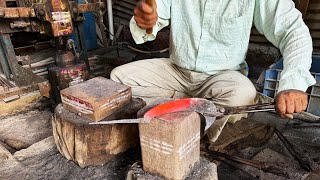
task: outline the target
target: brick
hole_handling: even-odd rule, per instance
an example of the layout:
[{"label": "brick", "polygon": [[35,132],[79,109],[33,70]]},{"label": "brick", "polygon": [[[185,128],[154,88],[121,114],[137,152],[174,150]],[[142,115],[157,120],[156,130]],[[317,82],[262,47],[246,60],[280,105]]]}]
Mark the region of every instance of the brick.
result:
[{"label": "brick", "polygon": [[194,112],[181,112],[175,113],[167,114],[152,120],[150,124],[139,124],[140,141],[141,145],[143,167],[144,171],[158,175],[167,179],[178,180],[183,179],[190,173],[196,162],[198,162],[200,158],[200,118],[198,114]]},{"label": "brick", "polygon": [[81,83],[64,89],[60,92],[61,94],[62,103],[65,108],[93,121],[99,121],[108,116],[122,107],[131,102],[132,97],[131,88],[129,87],[105,78],[101,77],[97,77]]},{"label": "brick", "polygon": [[59,151],[64,157],[77,163],[82,168],[89,166],[98,166],[103,165],[115,158],[118,154],[122,153],[138,144],[138,128],[137,124],[125,124],[103,125],[89,125],[90,121],[71,112],[66,109],[61,104],[56,107],[54,117],[52,121],[53,134],[55,142]]}]

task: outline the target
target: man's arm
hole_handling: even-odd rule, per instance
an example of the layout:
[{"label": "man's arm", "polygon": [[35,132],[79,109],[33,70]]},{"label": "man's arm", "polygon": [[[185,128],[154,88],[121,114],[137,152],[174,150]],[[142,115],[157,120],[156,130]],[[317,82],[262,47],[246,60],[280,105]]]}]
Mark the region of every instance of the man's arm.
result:
[{"label": "man's arm", "polygon": [[300,112],[306,109],[307,105],[307,96],[305,93],[308,87],[315,84],[315,80],[309,71],[312,63],[312,39],[308,28],[303,21],[301,14],[295,7],[292,0],[256,0],[254,18],[254,23],[259,32],[265,35],[268,40],[274,45],[280,49],[284,59],[284,68],[281,74],[278,91],[279,92],[276,98],[276,107],[279,114],[283,117],[287,116],[284,114],[292,114],[295,112]]},{"label": "man's arm", "polygon": [[[158,32],[159,31],[163,28],[169,25],[171,4],[171,0],[160,0],[154,1],[154,7],[149,6],[144,0],[141,0],[137,5],[134,11],[134,18],[133,16],[130,22],[130,30],[133,37],[133,38],[137,44],[141,44],[147,41],[151,41],[155,39]],[[146,33],[146,29],[150,29],[148,28],[153,28],[153,30],[152,34],[148,34]]]}]

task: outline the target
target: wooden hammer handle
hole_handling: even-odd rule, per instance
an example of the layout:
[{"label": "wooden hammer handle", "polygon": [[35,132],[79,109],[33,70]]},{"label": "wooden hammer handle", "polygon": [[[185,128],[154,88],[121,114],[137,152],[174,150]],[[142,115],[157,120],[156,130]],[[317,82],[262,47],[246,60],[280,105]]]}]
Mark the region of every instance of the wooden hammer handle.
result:
[{"label": "wooden hammer handle", "polygon": [[[154,5],[154,0],[146,0],[146,2],[149,6],[153,7]],[[150,28],[146,30],[147,34],[152,34],[153,30],[153,28]]]}]

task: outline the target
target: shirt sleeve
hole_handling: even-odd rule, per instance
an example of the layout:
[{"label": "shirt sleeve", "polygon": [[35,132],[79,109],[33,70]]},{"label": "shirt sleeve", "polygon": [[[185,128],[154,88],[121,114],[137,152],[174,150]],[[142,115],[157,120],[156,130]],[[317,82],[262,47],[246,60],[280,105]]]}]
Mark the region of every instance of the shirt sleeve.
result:
[{"label": "shirt sleeve", "polygon": [[152,34],[147,34],[145,29],[142,29],[138,27],[135,20],[134,21],[134,17],[131,18],[130,23],[130,30],[133,38],[136,43],[136,44],[140,44],[144,43],[148,41],[153,41],[156,37],[158,32],[165,27],[169,25],[170,21],[170,20],[171,0],[156,0],[157,6],[158,19],[154,27],[153,26],[153,30]]},{"label": "shirt sleeve", "polygon": [[312,44],[312,39],[308,28],[303,21],[301,13],[295,8],[295,3],[291,0],[256,0],[254,16],[254,24],[258,31],[262,34],[274,45],[279,48],[283,56],[284,62],[284,68],[281,74],[279,83],[278,92],[285,90],[292,89],[300,90],[305,92],[309,86],[315,85],[316,81],[309,71],[311,67],[312,59],[312,53],[313,49]]}]

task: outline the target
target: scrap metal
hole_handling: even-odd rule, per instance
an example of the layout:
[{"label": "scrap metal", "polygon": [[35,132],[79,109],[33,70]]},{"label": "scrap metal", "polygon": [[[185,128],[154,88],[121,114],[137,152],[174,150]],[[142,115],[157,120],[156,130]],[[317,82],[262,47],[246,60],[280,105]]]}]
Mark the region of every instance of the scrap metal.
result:
[{"label": "scrap metal", "polygon": [[16,8],[0,8],[0,18],[25,18],[36,17],[35,10],[32,8],[23,7],[20,7]]}]

